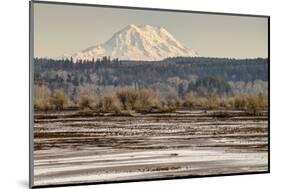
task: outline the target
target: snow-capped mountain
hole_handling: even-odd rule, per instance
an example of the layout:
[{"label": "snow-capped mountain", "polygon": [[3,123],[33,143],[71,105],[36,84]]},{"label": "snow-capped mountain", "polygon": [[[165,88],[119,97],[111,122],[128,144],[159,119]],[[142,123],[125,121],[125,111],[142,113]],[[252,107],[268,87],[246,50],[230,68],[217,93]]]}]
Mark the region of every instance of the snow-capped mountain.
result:
[{"label": "snow-capped mountain", "polygon": [[109,40],[102,44],[90,47],[86,49],[67,57],[68,58],[72,57],[74,61],[79,60],[90,60],[100,58],[104,56],[109,56],[112,58],[117,58],[123,60],[144,60],[148,61],[157,60],[161,60],[168,57],[187,56],[197,56],[197,54],[193,49],[189,49],[184,46],[178,41],[165,29],[161,27],[156,27],[148,25],[138,26],[130,24],[126,27],[120,31],[114,34]]}]

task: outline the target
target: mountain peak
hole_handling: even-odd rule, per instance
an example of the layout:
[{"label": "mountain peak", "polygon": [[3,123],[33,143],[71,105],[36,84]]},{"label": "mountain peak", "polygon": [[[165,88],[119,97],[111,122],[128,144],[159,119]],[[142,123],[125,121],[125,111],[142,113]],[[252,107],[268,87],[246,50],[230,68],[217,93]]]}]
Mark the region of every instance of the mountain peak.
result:
[{"label": "mountain peak", "polygon": [[144,29],[151,28],[155,29],[159,27],[152,26],[147,24],[139,25],[130,24],[128,25],[123,29],[128,29],[132,28],[137,29]]},{"label": "mountain peak", "polygon": [[158,29],[158,27],[149,25],[147,24],[143,25],[141,25],[138,27],[145,29]]},{"label": "mountain peak", "polygon": [[148,25],[138,25],[130,24],[118,32],[113,35],[109,40],[102,44],[85,49],[80,52],[76,53],[71,56],[75,61],[79,59],[88,60],[100,58],[104,56],[109,56],[113,58],[117,58],[123,60],[144,60],[148,61],[157,60],[161,60],[168,57],[187,56],[198,56],[194,51],[183,46],[180,42],[175,39],[172,34],[168,32],[165,28]]},{"label": "mountain peak", "polygon": [[127,25],[124,29],[125,29],[135,28],[133,29],[138,28],[137,26],[133,24],[131,24]]}]

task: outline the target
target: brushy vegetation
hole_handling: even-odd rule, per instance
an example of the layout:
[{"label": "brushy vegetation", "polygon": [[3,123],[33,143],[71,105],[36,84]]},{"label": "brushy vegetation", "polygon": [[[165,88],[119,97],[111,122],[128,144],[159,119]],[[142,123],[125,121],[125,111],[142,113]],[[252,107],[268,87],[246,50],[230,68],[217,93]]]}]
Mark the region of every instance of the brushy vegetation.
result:
[{"label": "brushy vegetation", "polygon": [[51,92],[49,88],[43,85],[44,86],[41,86],[35,85],[33,91],[34,89],[34,108],[37,109],[46,110],[51,109],[51,105],[50,101],[51,97]]},{"label": "brushy vegetation", "polygon": [[63,109],[68,105],[69,101],[68,97],[67,97],[62,89],[57,89],[57,91],[56,89],[50,99],[50,102],[54,109],[58,110],[62,110]]},{"label": "brushy vegetation", "polygon": [[137,91],[126,89],[122,89],[124,90],[117,91],[116,95],[122,106],[122,109],[127,110],[132,110],[134,108],[138,98],[138,94]]},{"label": "brushy vegetation", "polygon": [[233,106],[235,109],[244,110],[250,114],[254,114],[255,115],[259,113],[261,111],[267,108],[268,104],[267,97],[264,96],[260,94],[258,96],[250,95],[243,95],[235,97],[234,96]]},{"label": "brushy vegetation", "polygon": [[105,97],[100,97],[97,102],[94,106],[93,108],[95,111],[104,113],[108,112],[113,113],[117,113],[115,114],[121,113],[122,107],[121,109],[121,105],[116,96],[103,96]]},{"label": "brushy vegetation", "polygon": [[34,89],[34,97],[35,97],[34,101],[34,105],[35,109],[46,110],[51,110],[49,109],[56,110],[61,110],[68,106],[69,104],[69,100],[62,89],[59,89],[55,90],[51,95],[51,91],[45,86],[35,86]]},{"label": "brushy vegetation", "polygon": [[137,90],[126,88],[122,88],[115,93],[110,95],[92,97],[85,95],[78,96],[75,102],[72,102],[67,96],[62,89],[57,89],[52,93],[46,86],[36,86],[34,89],[35,96],[34,103],[35,109],[44,110],[61,110],[73,106],[80,109],[81,114],[90,115],[93,113],[112,113],[120,115],[126,113],[131,114],[132,112],[147,113],[159,113],[172,112],[178,109],[185,109],[189,110],[196,109],[211,110],[218,109],[225,110],[223,109],[232,110],[242,110],[252,115],[256,115],[267,108],[268,104],[267,97],[261,94],[257,95],[222,96],[213,95],[209,96],[196,96],[191,94],[181,98],[173,97],[161,98],[156,92],[151,89],[143,89]]},{"label": "brushy vegetation", "polygon": [[86,95],[82,95],[78,97],[78,104],[80,108],[84,109],[89,108],[87,109],[91,109],[91,107],[94,101],[92,98]]}]

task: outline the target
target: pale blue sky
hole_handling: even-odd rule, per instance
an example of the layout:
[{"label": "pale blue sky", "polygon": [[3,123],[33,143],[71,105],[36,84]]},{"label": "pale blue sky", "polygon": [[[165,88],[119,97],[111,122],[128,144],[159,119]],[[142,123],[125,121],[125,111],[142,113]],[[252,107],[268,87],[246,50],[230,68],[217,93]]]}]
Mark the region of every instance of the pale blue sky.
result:
[{"label": "pale blue sky", "polygon": [[102,43],[109,39],[113,34],[130,24],[141,25],[146,24],[163,27],[168,31],[179,41],[186,47],[194,49],[200,56],[217,57],[244,58],[263,57],[267,57],[268,47],[268,27],[267,18],[261,17],[253,17],[189,13],[160,11],[111,8],[91,7],[67,5],[49,4],[34,3],[34,53],[35,57],[57,57],[66,54],[71,54],[82,50],[88,47]]}]

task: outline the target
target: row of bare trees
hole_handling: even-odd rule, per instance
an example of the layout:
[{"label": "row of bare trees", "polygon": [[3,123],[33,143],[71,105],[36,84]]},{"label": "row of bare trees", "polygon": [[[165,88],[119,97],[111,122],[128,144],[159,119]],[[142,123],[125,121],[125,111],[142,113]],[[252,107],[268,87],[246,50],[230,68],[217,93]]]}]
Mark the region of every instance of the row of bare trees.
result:
[{"label": "row of bare trees", "polygon": [[256,114],[261,111],[266,109],[268,105],[267,97],[261,94],[257,95],[248,95],[226,96],[216,96],[202,97],[190,94],[181,98],[172,96],[164,98],[159,96],[156,92],[151,89],[141,89],[137,90],[126,88],[121,88],[115,92],[109,95],[90,96],[86,94],[81,94],[73,101],[66,95],[62,89],[57,89],[52,92],[49,88],[43,85],[34,85],[34,106],[36,110],[62,110],[71,107],[78,108],[81,110],[88,110],[94,112],[106,113],[107,112],[115,113],[130,112],[139,112],[143,113],[156,112],[172,112],[178,109],[202,109],[206,110],[215,109],[229,109],[244,110],[252,114]]},{"label": "row of bare trees", "polygon": [[51,110],[49,109],[57,110],[61,110],[65,108],[70,105],[71,105],[71,103],[68,97],[67,97],[62,89],[56,89],[52,94],[51,91],[48,87],[44,86],[35,86],[34,89],[34,105],[35,109],[46,110]]}]

